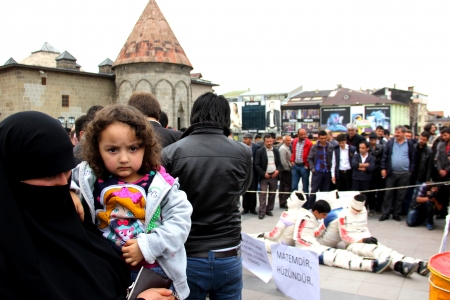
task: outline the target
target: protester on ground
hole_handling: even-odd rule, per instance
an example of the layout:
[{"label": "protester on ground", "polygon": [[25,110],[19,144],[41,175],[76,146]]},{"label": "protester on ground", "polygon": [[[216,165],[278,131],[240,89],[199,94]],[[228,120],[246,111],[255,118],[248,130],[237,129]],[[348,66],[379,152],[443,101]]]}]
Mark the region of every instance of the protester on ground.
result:
[{"label": "protester on ground", "polygon": [[242,280],[242,261],[240,253],[241,226],[240,203],[240,198],[249,188],[252,176],[252,155],[248,146],[234,141],[227,138],[230,132],[230,107],[228,101],[223,97],[209,92],[200,96],[193,104],[191,112],[191,125],[183,134],[179,141],[163,149],[163,164],[171,175],[179,178],[181,185],[193,207],[193,213],[191,217],[192,225],[185,247],[188,259],[187,272],[189,286],[191,293],[188,299],[205,299],[209,292],[209,299],[240,299],[243,285]]},{"label": "protester on ground", "polygon": [[282,170],[279,174],[279,204],[280,208],[286,208],[287,199],[289,198],[289,193],[291,192],[292,176],[292,166],[290,162],[291,158],[291,149],[290,151],[292,139],[289,135],[284,135],[281,146],[279,148],[281,167]]},{"label": "protester on ground", "polygon": [[407,186],[409,183],[411,173],[415,170],[415,166],[414,147],[411,141],[405,139],[405,127],[401,126],[397,126],[395,129],[395,138],[388,141],[384,148],[381,164],[381,171],[382,177],[386,178],[385,184],[387,189],[385,192],[385,196],[382,209],[382,215],[379,219],[379,221],[383,221],[389,219],[389,215],[393,210],[393,219],[397,221],[401,221],[400,213],[401,213],[403,201],[405,196],[406,188],[401,188],[395,190],[391,188]]},{"label": "protester on ground", "polygon": [[[338,242],[334,237],[339,236],[346,245],[346,249],[359,256],[380,259],[391,258],[390,265],[391,269],[406,277],[410,277],[415,270],[421,275],[426,275],[430,272],[427,267],[427,261],[408,257],[398,252],[379,243],[377,239],[372,236],[368,228],[367,219],[367,211],[365,207],[365,203],[366,197],[362,194],[357,194],[338,214],[330,215],[330,218],[324,220],[327,225],[327,229],[324,234],[329,236],[323,236],[320,240],[325,246],[336,247]],[[339,226],[334,226],[335,223]]]},{"label": "protester on ground", "polygon": [[352,169],[351,165],[353,157],[356,151],[356,147],[347,145],[347,139],[346,134],[340,133],[336,138],[339,147],[334,147],[332,160],[331,175],[331,182],[335,184],[337,190],[342,191],[350,191],[352,187]]},{"label": "protester on ground", "polygon": [[83,149],[86,160],[73,169],[73,183],[80,188],[79,194],[89,207],[88,214],[95,222],[104,237],[118,253],[123,253],[123,258],[130,268],[133,281],[141,267],[148,268],[173,280],[173,289],[177,298],[185,299],[189,294],[186,276],[186,256],[184,247],[190,228],[190,218],[192,208],[184,192],[179,189],[179,183],[168,174],[160,164],[160,147],[155,132],[143,114],[132,106],[114,105],[105,108],[96,114],[94,119],[88,126]]},{"label": "protester on ground", "polygon": [[298,190],[299,181],[302,180],[302,189],[305,194],[309,194],[309,184],[310,172],[308,162],[308,156],[311,148],[313,144],[307,137],[307,133],[305,129],[298,129],[298,137],[293,140],[292,145],[292,150],[291,157],[290,161],[292,165],[292,182],[291,187],[292,191]]},{"label": "protester on ground", "polygon": [[279,173],[281,169],[280,155],[277,148],[273,147],[273,138],[268,133],[264,137],[264,145],[256,151],[254,164],[259,177],[260,190],[259,199],[259,219],[263,219],[266,215],[273,216],[272,210],[273,211],[277,187]]},{"label": "protester on ground", "polygon": [[[242,197],[242,202],[243,210],[240,215],[244,215],[250,212],[252,214],[257,215],[258,213],[256,210],[257,199],[256,192],[258,185],[258,179],[257,172],[255,168],[252,162],[253,168],[253,174],[250,186],[249,187],[250,192],[246,192]],[[259,147],[258,145],[252,142],[253,136],[251,133],[245,133],[243,137],[243,143],[247,145],[251,149],[252,153],[252,159],[254,163],[256,151]]]},{"label": "protester on ground", "polygon": [[313,205],[310,211],[301,208],[299,216],[295,224],[294,231],[294,236],[295,246],[298,248],[315,252],[319,255],[319,264],[337,267],[352,270],[367,271],[377,273],[383,272],[389,265],[390,261],[389,257],[377,260],[370,259],[370,260],[365,259],[348,251],[334,248],[322,245],[317,241],[317,237],[321,236],[325,228],[323,220],[331,210],[330,204],[324,200],[317,200]]},{"label": "protester on ground", "polygon": [[162,126],[159,121],[161,114],[161,108],[159,103],[157,99],[151,93],[145,92],[134,92],[131,96],[127,104],[136,108],[145,115],[147,119],[153,127],[155,131],[158,136],[158,140],[162,147],[163,148],[179,140],[182,134],[182,133],[177,131],[168,129]]},{"label": "protester on ground", "polygon": [[[39,112],[29,111],[15,114],[0,122],[0,185],[2,210],[1,219],[8,224],[14,224],[14,229],[3,232],[0,244],[2,250],[0,256],[0,299],[96,299],[125,300],[127,288],[131,282],[129,272],[121,257],[115,253],[107,241],[98,235],[98,231],[90,220],[80,221],[70,194],[69,185],[71,170],[75,165],[72,150],[72,145],[60,123],[52,117]],[[149,300],[174,299],[170,290],[155,289],[138,295],[142,298]]]},{"label": "protester on ground", "polygon": [[327,135],[325,131],[320,131],[318,134],[319,138],[318,142],[312,146],[308,156],[308,165],[310,166],[312,174],[311,185],[311,193],[314,195],[310,195],[306,205],[306,209],[311,209],[316,199],[315,193],[319,191],[323,192],[325,191],[329,191],[330,187],[331,179],[331,164],[334,147],[327,142]]},{"label": "protester on ground", "polygon": [[295,245],[293,237],[294,233],[294,226],[299,216],[301,208],[306,202],[306,196],[301,192],[293,191],[287,200],[287,205],[288,209],[281,214],[280,218],[275,227],[272,231],[264,233],[259,234],[257,237],[260,239],[264,240],[267,252],[271,253],[270,245],[274,244],[281,244],[293,246]]}]

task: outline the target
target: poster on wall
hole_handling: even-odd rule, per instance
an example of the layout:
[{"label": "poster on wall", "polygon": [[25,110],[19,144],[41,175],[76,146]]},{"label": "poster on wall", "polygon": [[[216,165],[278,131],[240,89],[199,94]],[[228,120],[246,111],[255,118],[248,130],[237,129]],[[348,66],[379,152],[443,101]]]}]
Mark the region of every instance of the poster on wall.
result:
[{"label": "poster on wall", "polygon": [[390,130],[390,126],[391,120],[390,121],[391,113],[391,107],[389,106],[366,106],[365,109],[365,117],[369,122],[370,127],[371,131],[375,131],[376,127],[380,125],[385,129],[386,129]]},{"label": "poster on wall", "polygon": [[346,125],[351,122],[350,115],[350,107],[338,107],[334,108],[321,108],[321,129],[323,130],[328,129],[333,132],[346,132],[347,130]]},{"label": "poster on wall", "polygon": [[357,126],[359,124],[365,119],[364,116],[364,107],[362,106],[352,106],[350,110],[351,114],[351,123],[352,123]]},{"label": "poster on wall", "polygon": [[320,109],[308,107],[304,108],[286,106],[282,108],[282,122],[283,120],[282,129],[282,133],[296,133],[300,128],[306,129],[308,133],[314,132],[318,132],[319,127],[320,123]]},{"label": "poster on wall", "polygon": [[230,128],[232,133],[235,140],[239,140],[241,139],[242,131],[242,102],[232,102],[234,103],[230,103]]},{"label": "poster on wall", "polygon": [[266,131],[269,132],[273,132],[276,134],[280,134],[281,132],[281,101],[279,100],[270,100],[266,101]]}]

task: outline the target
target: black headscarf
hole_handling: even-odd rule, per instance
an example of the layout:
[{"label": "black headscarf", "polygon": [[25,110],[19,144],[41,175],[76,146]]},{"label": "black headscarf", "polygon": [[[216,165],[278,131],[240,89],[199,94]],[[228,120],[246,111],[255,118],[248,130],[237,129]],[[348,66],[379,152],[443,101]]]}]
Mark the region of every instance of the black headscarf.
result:
[{"label": "black headscarf", "polygon": [[106,240],[99,235],[92,223],[81,223],[74,207],[69,191],[69,184],[62,186],[36,186],[25,184],[22,180],[46,177],[70,170],[75,166],[72,152],[73,148],[67,134],[56,119],[42,113],[29,111],[15,114],[0,122],[0,217],[3,228],[0,238],[0,299],[124,299],[124,295],[129,282],[129,273],[123,261],[112,249]]}]

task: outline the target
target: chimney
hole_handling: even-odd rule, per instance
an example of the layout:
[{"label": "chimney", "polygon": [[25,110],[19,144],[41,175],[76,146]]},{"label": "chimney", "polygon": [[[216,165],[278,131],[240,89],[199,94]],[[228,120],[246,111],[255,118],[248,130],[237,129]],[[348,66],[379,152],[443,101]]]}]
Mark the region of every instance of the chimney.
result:
[{"label": "chimney", "polygon": [[319,89],[316,89],[315,92],[317,95],[319,93]]},{"label": "chimney", "polygon": [[114,62],[107,58],[102,63],[98,65],[99,69],[99,73],[110,74],[114,74],[114,71],[112,70],[112,66]]},{"label": "chimney", "polygon": [[395,85],[394,83],[393,88],[396,89],[396,84]]},{"label": "chimney", "polygon": [[409,88],[408,86],[408,91],[412,91],[413,93],[414,89],[414,86],[410,86]]},{"label": "chimney", "polygon": [[69,52],[65,51],[62,54],[55,59],[57,63],[56,67],[59,68],[66,69],[70,69],[77,70],[76,58],[73,57]]}]

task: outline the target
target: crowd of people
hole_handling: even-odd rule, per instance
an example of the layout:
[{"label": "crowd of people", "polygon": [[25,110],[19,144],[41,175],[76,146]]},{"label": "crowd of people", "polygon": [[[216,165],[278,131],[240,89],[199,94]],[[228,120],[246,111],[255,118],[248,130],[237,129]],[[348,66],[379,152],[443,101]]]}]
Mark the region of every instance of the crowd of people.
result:
[{"label": "crowd of people", "polygon": [[[64,130],[58,121],[43,113],[30,111],[17,113],[0,122],[0,185],[3,221],[14,226],[15,230],[7,231],[0,245],[0,277],[4,283],[0,286],[0,298],[5,299],[44,298],[49,299],[126,299],[127,291],[142,269],[148,269],[169,282],[168,288],[153,288],[140,293],[139,299],[241,299],[242,288],[241,229],[241,214],[253,213],[261,219],[273,215],[275,192],[279,189],[279,208],[302,206],[311,220],[318,220],[328,215],[335,216],[331,208],[316,198],[316,193],[336,189],[340,191],[357,190],[367,195],[369,216],[376,210],[382,211],[380,222],[392,216],[399,221],[404,204],[409,208],[407,224],[414,227],[424,221],[432,228],[433,212],[437,209],[440,217],[445,216],[449,193],[441,183],[450,179],[450,128],[442,128],[440,137],[436,137],[432,126],[422,133],[416,142],[405,137],[408,132],[403,126],[395,127],[395,139],[386,140],[383,128],[379,128],[366,139],[357,133],[352,125],[347,126],[348,132],[334,138],[331,132],[319,131],[317,143],[305,129],[300,129],[296,137],[286,136],[276,138],[273,133],[257,137],[249,133],[243,134],[243,143],[227,138],[233,135],[230,105],[224,97],[209,93],[200,96],[193,104],[189,127],[178,131],[171,129],[158,101],[150,92],[135,92],[126,105],[94,106],[76,120],[73,130]],[[423,270],[427,266],[416,260],[399,262],[392,251],[386,251],[364,265],[365,269],[378,273],[390,266],[404,275],[410,276],[412,270]],[[342,253],[331,246],[317,250],[323,262],[328,262]],[[404,186],[412,183],[422,184],[419,188],[364,192],[370,189]],[[291,191],[298,191],[300,181],[302,185],[301,205],[293,204]],[[298,239],[290,241],[294,245],[316,244],[298,232]],[[361,249],[355,246],[351,256],[355,265],[360,261]],[[375,241],[370,237],[362,237],[363,243]],[[286,217],[294,224],[298,219]],[[256,192],[259,188],[259,206]]]},{"label": "crowd of people", "polygon": [[[340,191],[361,191],[367,198],[366,205],[369,217],[380,213],[379,221],[388,220],[392,214],[394,220],[401,221],[401,215],[406,216],[407,226],[417,226],[425,223],[429,230],[434,229],[434,218],[445,218],[449,201],[449,189],[444,183],[450,181],[450,127],[442,127],[438,136],[435,124],[431,123],[424,126],[425,130],[414,138],[410,129],[405,126],[396,126],[393,137],[389,137],[389,131],[380,126],[368,134],[360,135],[353,124],[347,124],[347,133],[342,133],[334,137],[330,131],[319,131],[317,141],[311,141],[305,129],[299,129],[296,136],[284,135],[278,143],[273,134],[266,134],[261,141],[253,142],[253,136],[247,132],[242,141],[252,149],[255,174],[251,190],[244,195],[242,214],[250,213],[258,214],[260,220],[267,216],[271,216],[275,203],[275,193],[279,186],[279,207],[284,209],[289,192],[299,190],[299,182],[307,198],[304,208],[311,209],[316,200],[316,193],[330,191],[336,189]],[[257,189],[259,193],[259,211],[256,211],[256,193]]]}]

